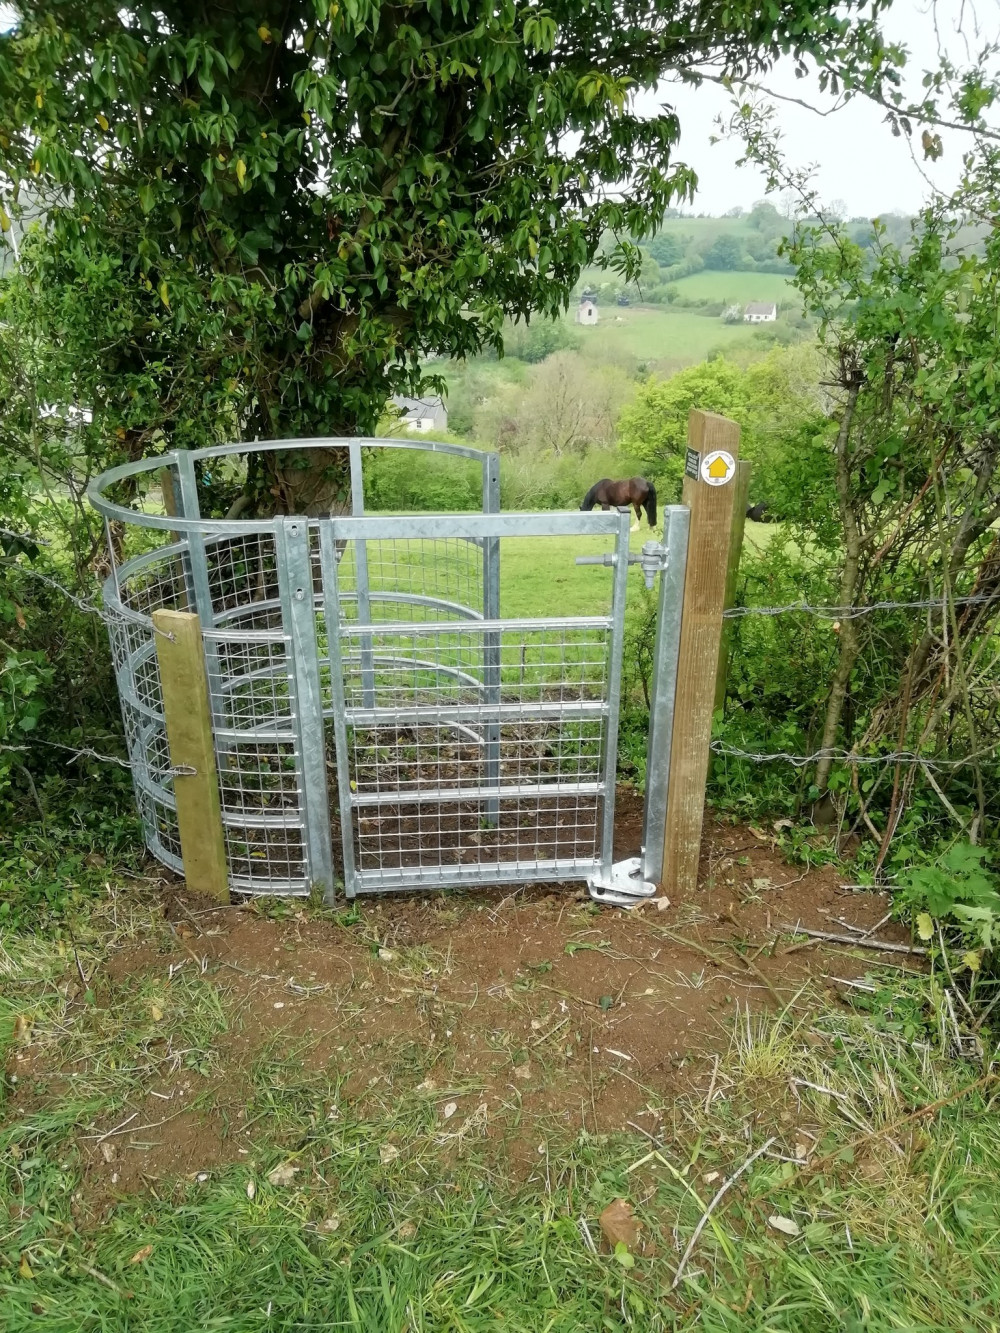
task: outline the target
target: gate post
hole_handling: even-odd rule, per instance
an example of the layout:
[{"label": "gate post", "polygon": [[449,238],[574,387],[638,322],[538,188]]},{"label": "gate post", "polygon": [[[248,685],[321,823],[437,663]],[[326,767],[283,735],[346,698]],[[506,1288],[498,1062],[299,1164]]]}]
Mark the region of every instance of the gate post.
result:
[{"label": "gate post", "polygon": [[683,502],[690,507],[690,528],[681,626],[664,843],[661,885],[683,892],[696,888],[709,763],[712,725],[725,602],[740,431],[739,425],[719,415],[694,410],[690,411]]},{"label": "gate post", "polygon": [[[733,510],[724,604],[724,610],[728,610],[734,603],[745,531],[746,513],[752,467],[751,462],[742,460],[737,464],[737,475],[734,485]],[[733,627],[731,621],[724,621],[716,685],[715,710],[724,709],[725,703]]]},{"label": "gate post", "polygon": [[[294,723],[299,761],[300,805],[303,816],[307,875],[311,885],[322,889],[326,903],[334,903],[334,886],[331,825],[326,772],[326,752],[315,616],[315,597],[309,521],[304,516],[276,519],[275,533],[282,618],[290,639],[290,683],[292,691]],[[328,634],[338,634],[338,625],[327,626]]]},{"label": "gate post", "polygon": [[669,789],[670,765],[679,646],[690,517],[690,510],[684,505],[669,505],[664,511],[663,567],[660,574],[655,641],[651,677],[650,720],[647,747],[646,787],[644,803],[641,852],[643,881],[659,885],[662,876],[667,794]]},{"label": "gate post", "polygon": [[228,874],[206,669],[199,616],[190,612],[158,608],[152,614],[170,760],[174,775],[174,793],[184,874],[188,887],[229,904]]}]

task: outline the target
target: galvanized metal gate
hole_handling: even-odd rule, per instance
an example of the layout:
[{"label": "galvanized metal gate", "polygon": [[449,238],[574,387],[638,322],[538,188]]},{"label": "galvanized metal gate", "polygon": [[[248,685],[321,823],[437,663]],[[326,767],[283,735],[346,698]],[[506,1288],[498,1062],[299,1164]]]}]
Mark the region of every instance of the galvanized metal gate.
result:
[{"label": "galvanized metal gate", "polygon": [[[647,543],[641,556],[630,556],[628,513],[500,514],[497,455],[433,443],[347,440],[296,442],[297,447],[345,446],[351,460],[353,516],[340,518],[205,519],[199,513],[196,468],[294,442],[228,446],[167,456],[112,470],[94,483],[90,497],[107,520],[149,530],[162,544],[113,567],[105,595],[137,799],[150,849],[164,863],[183,870],[151,614],[161,608],[196,611],[201,619],[230,887],[238,892],[335,894],[339,882],[350,896],[390,890],[583,879],[602,901],[635,901],[660,876],[688,511],[676,505],[664,510],[664,544]],[[615,781],[628,563],[640,561],[650,588],[661,570],[643,846],[624,864],[613,861]],[[482,514],[365,516],[361,449],[427,449],[476,461],[482,468]],[[559,588],[574,559],[607,565],[605,604],[598,615],[560,614]],[[176,505],[170,513],[148,513],[107,499],[106,488],[165,466],[173,473]],[[520,577],[504,560],[504,549],[523,540]],[[535,572],[535,604],[525,599],[525,585]]]},{"label": "galvanized metal gate", "polygon": [[[316,645],[329,682],[328,705],[332,734],[313,738],[333,753],[331,795],[340,846],[329,848],[348,895],[411,888],[576,879],[611,873],[618,718],[629,535],[628,516],[613,514],[410,516],[318,520],[317,524],[324,640]],[[499,573],[505,539],[532,538],[542,566],[571,561],[564,544],[547,561],[545,545],[559,538],[603,536],[613,548],[607,614],[592,616],[517,616],[503,613]],[[320,844],[331,823],[319,817],[313,824]],[[317,864],[327,861],[326,847],[315,847]]]}]

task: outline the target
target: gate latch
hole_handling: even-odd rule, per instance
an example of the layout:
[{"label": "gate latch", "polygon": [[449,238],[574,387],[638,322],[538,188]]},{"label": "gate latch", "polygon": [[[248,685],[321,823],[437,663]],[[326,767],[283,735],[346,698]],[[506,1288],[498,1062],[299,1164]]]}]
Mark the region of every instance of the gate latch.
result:
[{"label": "gate latch", "polygon": [[[628,563],[632,565],[639,564],[642,569],[646,588],[650,590],[654,587],[656,575],[667,569],[667,550],[660,542],[650,541],[643,544],[640,553],[629,552]],[[617,558],[614,553],[606,552],[601,555],[589,556],[577,556],[574,561],[578,565],[595,565],[614,566]]]}]

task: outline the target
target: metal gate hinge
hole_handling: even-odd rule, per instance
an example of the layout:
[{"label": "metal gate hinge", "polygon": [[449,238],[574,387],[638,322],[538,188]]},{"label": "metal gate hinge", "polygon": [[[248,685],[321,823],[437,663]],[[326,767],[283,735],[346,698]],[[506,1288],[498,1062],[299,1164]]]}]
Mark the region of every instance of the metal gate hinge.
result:
[{"label": "metal gate hinge", "polygon": [[642,857],[633,857],[612,864],[610,876],[604,878],[598,873],[590,876],[587,881],[590,897],[596,902],[611,906],[632,907],[656,894],[656,884],[642,878]]},{"label": "metal gate hinge", "polygon": [[[666,570],[668,561],[667,549],[660,543],[655,541],[647,541],[638,553],[628,553],[628,565],[641,565],[646,587],[651,590],[655,583],[656,574]],[[588,556],[577,556],[574,561],[578,565],[592,565],[613,566],[617,565],[617,554],[610,552],[606,552],[600,555]]]},{"label": "metal gate hinge", "polygon": [[654,541],[644,543],[639,553],[630,553],[628,559],[629,564],[637,564],[641,566],[645,582],[646,588],[650,590],[654,587],[656,575],[666,570],[668,563],[668,551],[661,543]]}]

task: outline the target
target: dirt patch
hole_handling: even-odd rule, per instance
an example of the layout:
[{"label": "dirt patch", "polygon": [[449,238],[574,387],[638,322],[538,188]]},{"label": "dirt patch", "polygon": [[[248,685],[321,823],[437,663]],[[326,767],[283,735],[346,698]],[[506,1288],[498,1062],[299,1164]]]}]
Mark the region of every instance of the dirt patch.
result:
[{"label": "dirt patch", "polygon": [[[431,1107],[438,1121],[491,1140],[508,1167],[521,1174],[533,1169],[548,1137],[574,1132],[607,1133],[638,1125],[655,1134],[675,1095],[725,1046],[736,1006],[775,1008],[811,982],[839,993],[881,957],[823,944],[790,944],[781,929],[791,923],[844,934],[873,930],[885,941],[905,942],[905,932],[883,921],[890,907],[886,895],[846,891],[835,868],[806,871],[787,865],[768,833],[712,822],[707,825],[700,888],[662,908],[654,901],[633,912],[595,907],[578,886],[365,901],[357,913],[317,914],[305,907],[273,920],[251,907],[208,907],[178,887],[169,892],[158,939],[128,942],[108,955],[92,982],[98,1006],[132,1003],[155,992],[166,1009],[181,975],[215,988],[222,1018],[203,1069],[174,1044],[112,1120],[80,1128],[79,1143],[86,1164],[80,1206],[97,1211],[122,1196],[252,1155],[260,1124],[276,1114],[260,1102],[263,1065],[289,1063],[324,1094],[314,1115],[380,1115],[409,1098]],[[618,826],[622,854],[636,850],[641,803],[623,795]],[[25,1108],[38,1096],[22,1078],[11,1099]],[[30,1048],[13,1057],[38,1073]],[[887,961],[914,967],[920,960],[895,954]]]}]

